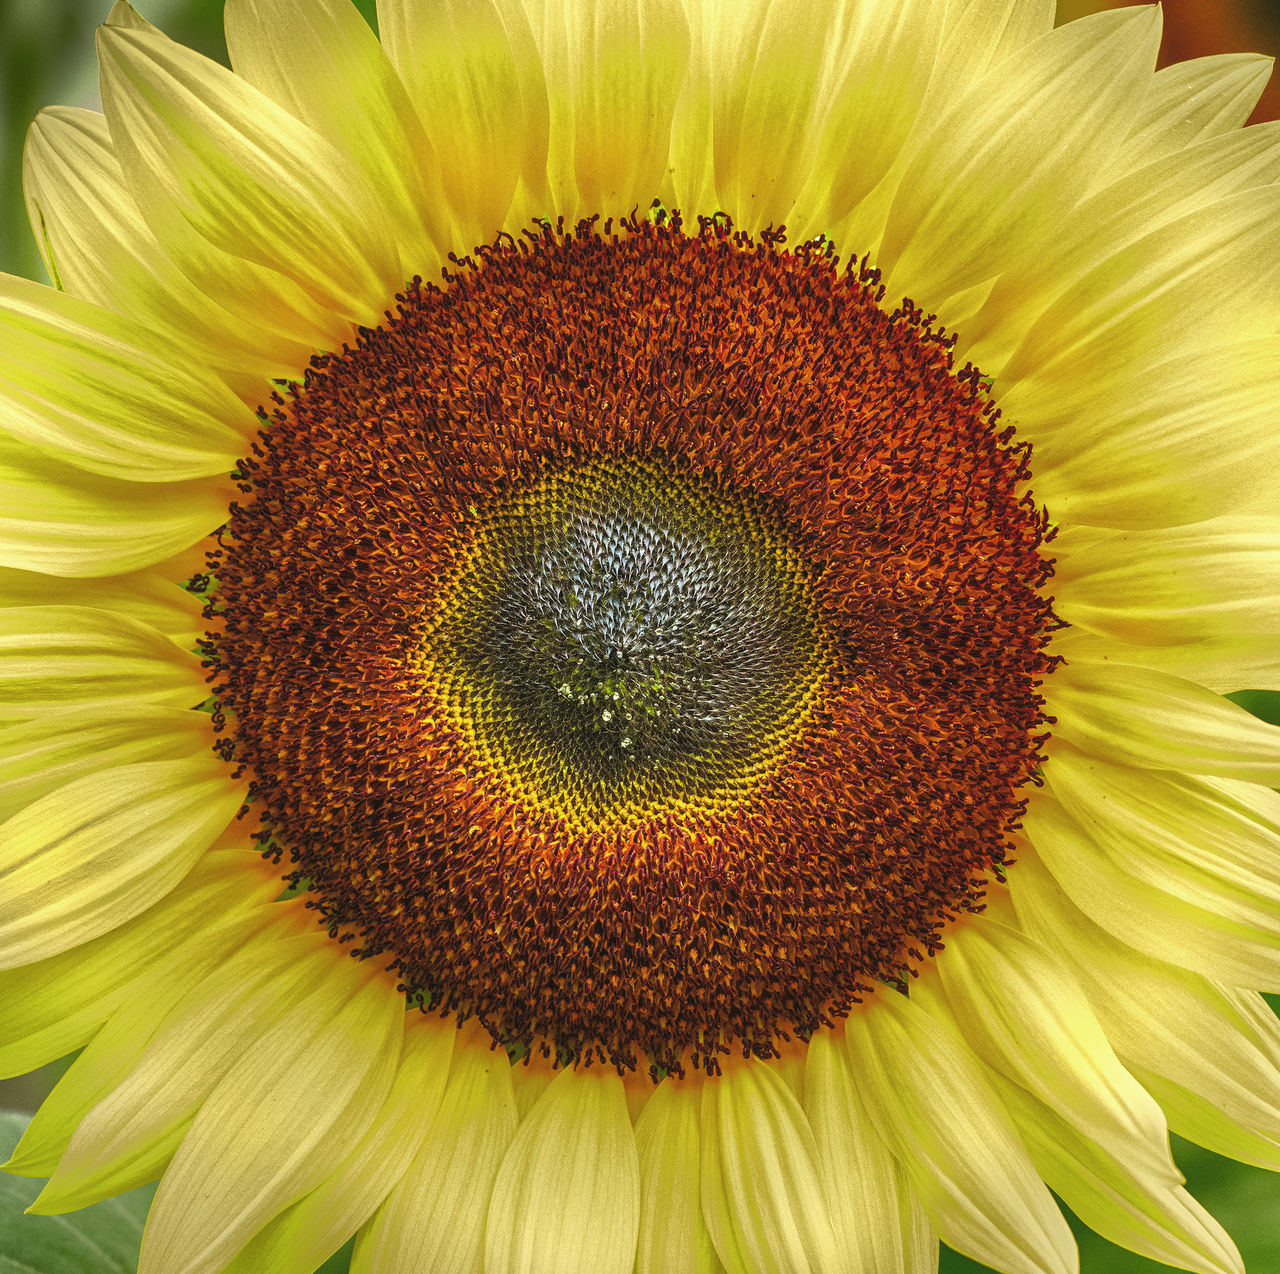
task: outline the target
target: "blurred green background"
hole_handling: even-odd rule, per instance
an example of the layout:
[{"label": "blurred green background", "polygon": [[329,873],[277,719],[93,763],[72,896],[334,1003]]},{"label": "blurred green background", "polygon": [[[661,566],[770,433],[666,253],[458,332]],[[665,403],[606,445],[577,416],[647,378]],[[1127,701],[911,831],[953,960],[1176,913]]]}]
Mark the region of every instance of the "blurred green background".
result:
[{"label": "blurred green background", "polygon": [[[44,281],[46,276],[26,222],[21,191],[21,150],[27,123],[42,105],[58,103],[98,108],[93,31],[110,7],[106,0],[0,0],[0,269]],[[1175,1137],[1174,1154],[1195,1195],[1223,1222],[1241,1248],[1250,1274],[1280,1274],[1280,1177],[1224,1160]],[[1169,0],[1165,5],[1165,62],[1211,53],[1250,50],[1274,54],[1280,47],[1280,0]],[[136,8],[175,39],[225,62],[220,0],[137,0]],[[1077,1225],[1083,1274],[1133,1274],[1168,1269],[1111,1246]],[[33,1110],[65,1066],[59,1064],[20,1080],[0,1084],[0,1109]],[[1280,723],[1280,696],[1251,693],[1234,696],[1259,715]],[[1059,0],[1060,20],[1119,5],[1103,0]],[[1274,79],[1254,118],[1280,118],[1280,79]],[[986,1268],[946,1251],[941,1268],[947,1274]],[[373,0],[357,0],[358,6],[373,25]],[[326,1265],[325,1274],[346,1268],[344,1256]],[[58,1274],[98,1274],[92,1265]],[[22,1224],[59,1224],[26,1217]],[[6,1228],[0,1223],[0,1248]]]}]

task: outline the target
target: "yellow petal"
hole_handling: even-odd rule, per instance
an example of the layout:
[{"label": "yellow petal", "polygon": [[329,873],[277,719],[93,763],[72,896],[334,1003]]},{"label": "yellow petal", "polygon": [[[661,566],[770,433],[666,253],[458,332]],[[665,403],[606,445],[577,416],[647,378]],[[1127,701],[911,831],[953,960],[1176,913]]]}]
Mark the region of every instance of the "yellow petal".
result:
[{"label": "yellow petal", "polygon": [[[868,47],[867,75],[873,82],[881,73],[877,64],[888,53],[887,78],[875,113],[866,123],[868,151],[874,151],[881,128],[897,138],[890,164],[871,191],[845,216],[819,227],[849,254],[867,254],[876,261],[884,236],[889,210],[917,149],[932,136],[937,120],[989,69],[1053,28],[1053,12],[1046,13],[1046,0],[977,0],[973,3],[934,3],[930,0],[905,0],[899,4],[878,0],[855,8],[873,41]],[[892,46],[877,53],[878,33],[891,33]],[[904,107],[910,119],[895,122],[892,115]],[[811,182],[822,182],[825,174],[816,165]],[[853,66],[855,81],[861,73],[858,63]],[[855,156],[852,166],[856,171],[862,160]],[[890,118],[879,117],[887,106]]]},{"label": "yellow petal", "polygon": [[550,1061],[534,1055],[523,1060],[512,1071],[511,1078],[516,1105],[520,1121],[523,1122],[558,1073],[558,1068],[554,1067]]},{"label": "yellow petal", "polygon": [[1174,1131],[1220,1153],[1273,1169],[1280,1168],[1280,1023],[1260,994],[1224,989],[1195,973],[1144,954],[1112,937],[1073,905],[1036,855],[1020,852],[1017,872],[1009,880],[1020,925],[1071,961],[1072,967],[1111,1043],[1128,1068],[1159,1101]]},{"label": "yellow petal", "polygon": [[202,271],[210,262],[199,255],[179,255],[191,227],[221,251],[282,272],[320,303],[350,322],[377,324],[403,282],[396,249],[368,182],[331,144],[230,71],[164,38],[158,31],[100,27],[98,46],[104,108],[120,165],[147,223],[199,286],[206,286]]},{"label": "yellow petal", "polygon": [[1106,858],[1137,881],[1216,915],[1220,921],[1253,941],[1280,945],[1280,829],[1254,816],[1246,806],[1210,783],[1187,776],[1114,765],[1059,745],[1045,768],[1046,786]]},{"label": "yellow petal", "polygon": [[1128,642],[1170,645],[1235,631],[1280,631],[1280,518],[1238,518],[1229,516],[1187,526],[1149,531],[1103,531],[1088,527],[1065,527],[1054,542],[1055,569],[1053,581],[1056,614],[1069,623]]},{"label": "yellow petal", "polygon": [[1059,668],[1044,689],[1049,711],[1058,718],[1056,733],[1081,750],[1101,758],[1147,768],[1168,769],[1280,786],[1280,728],[1259,720],[1231,702],[1191,682],[1148,669],[1111,662],[1090,662],[1077,656]]},{"label": "yellow petal", "polygon": [[1132,385],[1140,369],[1167,360],[1179,351],[1200,355],[1206,330],[1214,332],[1216,342],[1228,343],[1273,331],[1272,298],[1280,270],[1280,186],[1267,186],[1232,195],[1184,215],[1097,263],[1039,316],[1003,367],[986,366],[1004,387],[999,399],[1002,409],[1037,433],[1093,397],[1111,392],[1109,385]]},{"label": "yellow petal", "polygon": [[426,1137],[444,1090],[456,1028],[413,1012],[405,1019],[403,1047],[388,1096],[364,1136],[347,1152],[322,1184],[269,1222],[224,1269],[223,1274],[311,1274],[367,1220],[399,1180]]},{"label": "yellow petal", "polygon": [[[1024,333],[1071,287],[1091,272],[1098,263],[1202,207],[1255,187],[1268,185],[1280,177],[1280,123],[1211,138],[1120,177],[1074,207],[1055,232],[1053,252],[1034,246],[1009,261],[978,312],[964,322],[961,336],[964,354],[992,373],[1001,370]],[[1116,391],[1098,394],[1097,410],[1073,414],[1063,429],[1074,443],[1080,433],[1082,442],[1108,436],[1107,420],[1117,410],[1145,405],[1146,377]],[[1036,418],[1037,477],[1045,470],[1042,442],[1047,422]]]},{"label": "yellow petal", "polygon": [[[1048,791],[1035,792],[1024,817],[1025,838],[1071,900],[1094,921],[1123,942],[1156,957],[1176,957],[1179,964],[1220,982],[1280,990],[1280,939],[1274,931],[1248,927],[1189,900],[1187,888],[1172,892],[1149,879],[1141,879],[1100,850],[1094,840]],[[1177,883],[1177,877],[1166,866],[1163,879]]]},{"label": "yellow petal", "polygon": [[843,1029],[817,1031],[809,1042],[805,1076],[805,1108],[817,1142],[819,1164],[845,1267],[866,1274],[935,1274],[938,1260],[938,1242],[903,1171],[873,1126],[850,1067]]},{"label": "yellow petal", "polygon": [[655,1088],[635,1126],[640,1176],[640,1219],[636,1274],[721,1274],[724,1267],[717,1256],[702,1211],[700,1197],[700,1116],[701,1084],[698,1079],[676,1080],[667,1078]]},{"label": "yellow petal", "polygon": [[730,1274],[767,1269],[783,1274],[834,1274],[843,1267],[819,1173],[817,1144],[803,1110],[787,1084],[770,1065],[756,1061],[733,1062],[722,1076],[707,1079],[703,1086],[701,1118],[701,1192],[704,1217],[719,1257]]},{"label": "yellow petal", "polygon": [[703,38],[710,42],[707,58],[711,76],[712,143],[717,207],[731,215],[737,227],[752,233],[785,222],[814,165],[817,136],[814,125],[819,85],[830,40],[837,48],[849,38],[852,6],[842,0],[826,5],[789,5],[767,0],[752,0],[731,6],[707,0],[701,26]]},{"label": "yellow petal", "polygon": [[172,889],[235,816],[244,800],[248,784],[232,781],[225,766],[212,752],[187,759],[143,762],[107,768],[71,781],[0,824],[0,967],[12,967],[40,960],[92,939],[133,918]]},{"label": "yellow petal", "polygon": [[124,1079],[85,1115],[33,1210],[50,1213],[72,1210],[154,1179],[171,1158],[199,1109],[224,1075],[259,1042],[270,1025],[298,1014],[318,985],[320,1001],[326,1000],[325,980],[344,957],[324,934],[311,925],[302,933],[291,914],[253,940],[193,986],[171,1007],[161,999],[152,1020],[152,1033]]},{"label": "yellow petal", "polygon": [[1087,1225],[1111,1241],[1146,1256],[1210,1274],[1243,1270],[1233,1244],[1218,1224],[1182,1189],[1182,1178],[1170,1157],[1166,1123],[1158,1105],[1117,1060],[1079,985],[1058,959],[1018,930],[985,916],[968,917],[951,929],[936,964],[942,995],[937,994],[938,980],[930,976],[917,999],[969,1044],[989,1068],[1041,1175]]},{"label": "yellow petal", "polygon": [[0,596],[6,606],[76,605],[114,611],[155,628],[183,648],[191,649],[210,625],[202,616],[202,601],[165,573],[148,571],[94,580],[69,579],[8,567],[0,567]]},{"label": "yellow petal", "polygon": [[606,0],[588,7],[571,0],[544,0],[530,7],[534,35],[545,69],[549,111],[548,171],[552,208],[547,211],[572,221],[585,215],[625,216],[636,210],[643,214],[654,201],[667,169],[674,107],[689,55],[690,30],[679,0]]},{"label": "yellow petal", "polygon": [[[227,255],[201,240],[203,254],[212,262],[200,275],[208,290],[197,287],[171,259],[143,219],[116,160],[105,118],[97,112],[54,106],[41,111],[29,128],[24,155],[23,181],[28,213],[52,279],[71,295],[129,315],[170,336],[170,343],[215,372],[253,407],[265,398],[271,377],[296,376],[316,347],[331,340],[333,321],[283,275]],[[212,263],[221,259],[221,276]]]},{"label": "yellow petal", "polygon": [[165,338],[115,314],[24,280],[0,278],[0,425],[10,434],[91,471],[136,481],[165,482],[228,473],[258,427],[255,417],[218,379],[164,353]]},{"label": "yellow petal", "polygon": [[637,1149],[621,1080],[613,1072],[563,1069],[516,1132],[495,1179],[485,1227],[484,1274],[630,1274],[635,1259],[640,1209]]},{"label": "yellow petal", "polygon": [[1071,1233],[1027,1155],[1010,1120],[975,1057],[937,1021],[906,998],[886,988],[846,1019],[846,1037],[853,1071],[873,1124],[899,1160],[940,1238],[960,1252],[1012,1274],[1076,1274],[1077,1254]]},{"label": "yellow petal", "polygon": [[434,276],[441,260],[447,222],[441,190],[439,160],[401,82],[368,24],[348,0],[228,0],[223,14],[228,51],[233,71],[332,144],[352,167],[360,169],[384,206],[382,221],[401,248],[402,275]]},{"label": "yellow petal", "polygon": [[123,700],[189,708],[207,696],[198,659],[181,650],[164,635],[137,620],[84,606],[31,606],[0,610],[0,685],[4,692],[0,719],[11,722],[42,716],[57,709],[106,708]]},{"label": "yellow petal", "polygon": [[49,1176],[54,1172],[71,1139],[89,1111],[129,1077],[156,1026],[189,989],[251,941],[268,922],[268,900],[258,892],[249,905],[234,901],[224,912],[193,915],[184,931],[170,930],[170,944],[163,957],[123,986],[120,995],[112,997],[110,1016],[59,1081],[29,1124],[5,1169],[26,1175]]},{"label": "yellow petal", "polygon": [[714,170],[711,140],[712,132],[713,98],[711,73],[716,28],[714,7],[706,0],[690,0],[684,5],[690,36],[690,53],[685,75],[676,99],[672,125],[669,168],[658,193],[665,205],[693,215],[715,209]]},{"label": "yellow petal", "polygon": [[841,5],[832,16],[832,28],[823,36],[830,49],[828,67],[817,90],[816,119],[806,143],[814,147],[814,156],[789,224],[800,239],[829,230],[873,189],[898,157],[916,122],[939,52],[947,5],[910,3]]},{"label": "yellow petal", "polygon": [[502,227],[522,177],[532,189],[534,205],[509,229],[518,230],[533,213],[545,214],[551,208],[546,191],[548,112],[546,82],[527,13],[519,0],[451,0],[425,5],[412,0],[378,0],[378,24],[381,41],[422,120],[432,124],[431,144],[437,158],[445,208],[452,214],[454,246],[461,251],[491,240]]},{"label": "yellow petal", "polygon": [[[910,0],[880,2],[841,7],[830,19],[831,29],[823,36],[829,53],[818,95],[816,118],[817,155],[804,190],[789,218],[789,228],[798,239],[830,231],[885,177],[886,189],[878,193],[885,202],[896,188],[915,140],[928,131],[935,111],[945,110],[976,78],[1052,28],[1054,7],[1050,0],[985,0],[960,6]],[[865,238],[840,237],[849,250],[868,251],[878,243],[883,226]]]},{"label": "yellow petal", "polygon": [[977,82],[942,116],[932,134],[920,146],[903,175],[877,258],[892,296],[908,295],[934,306],[937,301],[996,274],[1014,250],[1045,239],[1086,191],[1092,174],[1123,140],[1116,121],[1125,121],[1144,96],[1160,39],[1159,10],[1149,7],[1102,14],[1061,27],[1022,48]]},{"label": "yellow petal", "polygon": [[1102,382],[1107,392],[1079,416],[1040,415],[1036,423],[1036,494],[1061,522],[1127,529],[1171,527],[1229,513],[1255,515],[1275,512],[1269,493],[1280,478],[1280,463],[1274,448],[1274,421],[1280,409],[1280,393],[1273,371],[1280,357],[1280,339],[1269,335],[1199,350],[1193,360],[1181,355],[1145,370],[1126,387],[1113,377]]},{"label": "yellow petal", "polygon": [[1097,179],[1100,186],[1125,175],[1165,155],[1175,153],[1203,138],[1217,138],[1244,125],[1265,87],[1275,59],[1252,53],[1231,53],[1176,62],[1158,71],[1123,145]]},{"label": "yellow petal", "polygon": [[232,915],[266,901],[279,893],[279,879],[257,852],[247,849],[215,849],[205,854],[185,879],[159,902],[132,921],[74,949],[19,968],[0,972],[0,1078],[25,1073],[80,1048],[116,1009],[131,982],[167,960],[168,953],[209,916]]},{"label": "yellow petal", "polygon": [[125,703],[88,711],[74,709],[15,724],[0,730],[0,821],[70,781],[101,770],[144,761],[168,760],[211,752],[215,739],[208,714],[147,704]]},{"label": "yellow petal", "polygon": [[146,224],[124,182],[104,117],[94,111],[52,105],[38,114],[28,131],[23,157],[23,185],[29,217],[51,278],[73,296],[125,314],[170,335],[170,342],[213,371],[253,407],[263,400],[273,376],[297,375],[327,333],[295,307],[284,306],[283,325],[275,314],[289,288],[307,311],[315,306],[283,276],[207,247],[207,256],[222,256],[224,273],[220,286],[203,293],[174,263]]},{"label": "yellow petal", "polygon": [[203,479],[177,483],[136,483],[90,474],[31,448],[0,432],[0,564],[62,576],[95,577],[134,571],[162,561],[197,543],[225,521],[234,489],[229,479]]},{"label": "yellow petal", "polygon": [[1161,647],[1141,646],[1118,647],[1112,642],[1108,653],[1123,660],[1202,684],[1216,693],[1224,694],[1247,690],[1280,690],[1280,669],[1276,662],[1276,635],[1273,631],[1264,633],[1233,632],[1182,645]]},{"label": "yellow petal", "polygon": [[518,1125],[511,1078],[512,1069],[504,1051],[492,1048],[489,1036],[473,1022],[459,1031],[443,1098],[410,1165],[370,1223],[360,1232],[352,1259],[351,1274],[381,1274],[385,1271],[411,1270],[418,1274],[483,1274],[484,1230],[494,1179]]},{"label": "yellow petal", "polygon": [[277,1020],[239,1056],[202,1105],[161,1180],[149,1214],[139,1258],[139,1274],[216,1274],[264,1223],[321,1183],[332,1172],[335,1149],[361,1140],[387,1097],[401,1052],[405,997],[374,959],[362,964],[334,945],[329,966],[312,992],[294,1003],[280,1007]]}]

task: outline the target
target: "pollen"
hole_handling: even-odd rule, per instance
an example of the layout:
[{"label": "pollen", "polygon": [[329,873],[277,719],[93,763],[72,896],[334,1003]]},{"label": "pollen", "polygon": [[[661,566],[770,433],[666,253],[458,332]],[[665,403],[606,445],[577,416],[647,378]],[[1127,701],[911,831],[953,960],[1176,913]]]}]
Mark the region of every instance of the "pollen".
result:
[{"label": "pollen", "polygon": [[385,321],[339,353],[323,355],[266,409],[262,436],[238,471],[242,494],[208,564],[214,584],[206,662],[269,851],[354,955],[387,959],[424,1010],[478,1020],[502,1045],[560,1063],[603,1063],[661,1073],[716,1067],[726,1053],[772,1057],[784,1042],[834,1022],[878,982],[901,982],[1002,871],[1039,761],[1052,615],[1047,520],[1029,495],[1029,452],[1002,424],[976,368],[955,368],[950,340],[908,302],[892,309],[866,262],[842,266],[829,245],[739,234],[724,220],[656,215],[619,224],[540,225],[460,259],[437,287],[415,280]]}]

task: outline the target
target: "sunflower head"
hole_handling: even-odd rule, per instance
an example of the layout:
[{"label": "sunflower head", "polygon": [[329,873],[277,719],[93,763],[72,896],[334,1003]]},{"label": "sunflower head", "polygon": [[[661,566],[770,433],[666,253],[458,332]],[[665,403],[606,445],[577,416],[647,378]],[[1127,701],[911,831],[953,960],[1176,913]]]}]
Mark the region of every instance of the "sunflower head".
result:
[{"label": "sunflower head", "polygon": [[796,1030],[807,1035],[935,949],[944,922],[976,905],[1001,865],[1040,746],[1038,682],[1049,668],[1044,517],[1026,493],[1027,447],[1012,440],[972,366],[956,372],[948,340],[910,307],[888,310],[875,275],[814,242],[789,250],[779,234],[755,242],[714,218],[695,229],[664,215],[611,227],[544,228],[491,246],[436,287],[414,284],[389,322],[340,354],[321,357],[275,410],[242,474],[244,495],[209,563],[218,631],[206,641],[220,703],[235,724],[234,764],[248,769],[267,831],[334,930],[353,933],[357,955],[387,954],[412,994],[436,1010],[478,1016],[499,1042],[562,1059],[679,1072],[733,1050],[768,1057]]},{"label": "sunflower head", "polygon": [[1273,131],[1239,128],[1265,68],[1243,57],[1154,71],[1159,11],[1133,8],[1055,29],[1042,0],[733,0],[379,2],[377,35],[345,0],[228,0],[229,70],[183,50],[120,4],[100,32],[103,112],[46,111],[27,145],[26,195],[57,289],[0,281],[0,577],[17,603],[0,611],[0,677],[10,688],[0,740],[0,1063],[14,1072],[83,1049],[16,1149],[9,1170],[51,1177],[34,1210],[66,1211],[161,1175],[140,1258],[142,1274],[308,1274],[355,1234],[354,1274],[831,1274],[935,1271],[939,1238],[1008,1274],[1073,1274],[1076,1248],[1049,1188],[1102,1235],[1205,1274],[1240,1274],[1232,1242],[1183,1188],[1168,1151],[1168,1128],[1251,1162],[1280,1167],[1280,1031],[1256,988],[1280,990],[1280,735],[1220,693],[1274,684],[1280,528],[1254,474],[1276,466],[1279,149]]}]

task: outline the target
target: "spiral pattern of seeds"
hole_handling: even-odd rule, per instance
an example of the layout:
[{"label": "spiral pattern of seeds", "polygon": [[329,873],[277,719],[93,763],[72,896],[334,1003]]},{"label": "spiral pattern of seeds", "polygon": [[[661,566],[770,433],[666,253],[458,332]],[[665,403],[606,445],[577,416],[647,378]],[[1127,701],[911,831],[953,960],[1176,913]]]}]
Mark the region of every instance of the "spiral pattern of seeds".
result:
[{"label": "spiral pattern of seeds", "polygon": [[354,955],[389,960],[428,1010],[478,1018],[499,1042],[569,1063],[713,1070],[726,1050],[769,1057],[781,1040],[833,1021],[877,981],[902,979],[1002,871],[1043,737],[1038,682],[1050,671],[1047,520],[1027,492],[1029,453],[1000,422],[976,369],[953,367],[950,342],[908,303],[889,310],[873,270],[841,266],[825,242],[788,248],[776,234],[754,240],[713,219],[688,232],[677,217],[606,226],[541,227],[476,252],[437,287],[414,283],[384,324],[339,353],[324,355],[268,409],[268,426],[240,472],[243,495],[213,555],[208,667],[268,848]]}]

